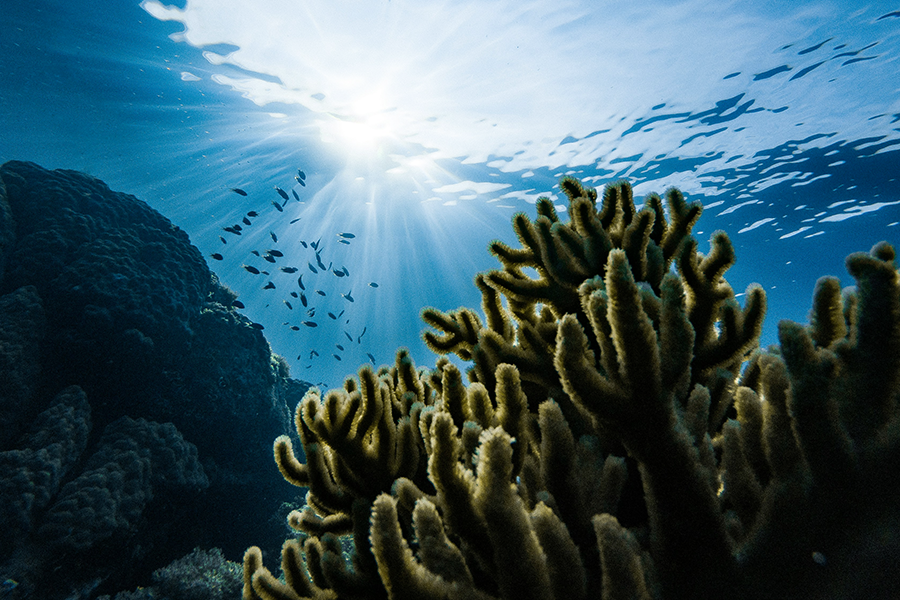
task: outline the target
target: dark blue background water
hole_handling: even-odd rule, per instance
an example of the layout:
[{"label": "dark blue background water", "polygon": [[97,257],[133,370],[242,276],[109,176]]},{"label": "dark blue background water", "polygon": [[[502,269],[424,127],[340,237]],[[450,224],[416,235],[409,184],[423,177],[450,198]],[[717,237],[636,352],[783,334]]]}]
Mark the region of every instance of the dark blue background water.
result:
[{"label": "dark blue background water", "polygon": [[[705,40],[686,30],[676,43],[654,42],[659,19],[672,18],[674,29],[692,24],[691,15],[624,15],[651,33],[628,49],[630,74],[603,80],[551,68],[537,58],[521,60],[516,69],[537,65],[531,78],[514,71],[502,91],[521,81],[521,103],[490,102],[490,79],[453,53],[428,48],[429,69],[451,73],[432,88],[409,90],[409,102],[384,112],[406,130],[359,147],[328,139],[329,129],[316,123],[354,122],[328,102],[332,92],[310,99],[310,86],[331,84],[334,72],[311,74],[317,60],[332,70],[336,53],[350,57],[372,48],[319,44],[327,58],[304,53],[293,71],[278,63],[268,73],[245,57],[220,64],[216,57],[253,46],[226,39],[199,48],[178,37],[182,22],[157,20],[136,2],[5,2],[0,25],[0,160],[32,160],[46,167],[82,170],[143,199],[187,231],[204,254],[221,253],[225,259],[209,264],[247,305],[246,315],[263,325],[274,350],[288,358],[295,376],[334,387],[371,354],[379,364],[391,361],[396,346],[410,346],[417,361],[428,366],[435,360],[419,341],[421,307],[431,305],[444,309],[481,304],[470,279],[496,264],[484,249],[492,238],[515,242],[508,220],[516,210],[533,214],[534,197],[557,194],[556,180],[571,173],[597,186],[627,176],[639,195],[677,185],[707,207],[695,232],[704,247],[713,230],[724,229],[734,241],[738,263],[727,275],[736,291],[758,281],[768,293],[769,311],[762,343],[775,343],[778,319],[806,320],[815,279],[829,273],[852,285],[842,265],[846,255],[885,240],[900,245],[900,77],[900,13],[887,2],[852,7],[820,2],[792,3],[790,10],[763,3],[724,3],[733,15],[734,54],[703,49],[728,47],[727,40]],[[315,16],[316,2],[305,13],[269,14],[273,35],[254,37],[288,56],[296,39],[283,34],[283,27],[308,41],[310,22],[325,29],[325,17],[340,21],[341,14]],[[616,41],[587,8],[584,16],[553,28],[572,38],[583,36],[593,49]],[[270,268],[275,290],[262,290],[266,280],[242,270],[241,264],[272,267],[251,253],[276,248],[286,255],[278,264],[301,268],[292,276]],[[484,60],[497,60],[497,53],[537,24],[525,13],[499,28],[497,43],[484,45]],[[317,329],[305,328],[298,301],[288,296],[301,272],[317,311]],[[298,241],[322,240],[322,260],[347,267],[349,278],[310,273],[316,255]],[[235,79],[273,88],[277,99],[260,106]],[[251,209],[261,214],[240,238],[221,231]],[[740,49],[762,18],[769,18],[768,36],[757,48]],[[574,127],[571,106],[581,96],[600,99]],[[297,191],[301,199],[276,212],[274,186]],[[379,4],[386,18],[403,25],[403,2]],[[651,86],[673,70],[683,85]],[[576,61],[578,49],[560,49],[556,58]],[[461,26],[446,35],[457,45],[468,30]],[[712,26],[714,15],[696,13],[700,26]],[[308,175],[304,188],[292,179],[299,167]],[[472,106],[485,108],[484,124],[471,114]],[[307,68],[310,85],[291,82],[290,72],[302,80]],[[457,16],[462,20],[474,5],[461,3]],[[354,233],[350,244],[339,244],[341,232]],[[231,186],[246,189],[247,198],[228,191]],[[414,170],[419,158],[428,162],[420,174]],[[676,57],[682,52],[692,57],[687,65]]]}]

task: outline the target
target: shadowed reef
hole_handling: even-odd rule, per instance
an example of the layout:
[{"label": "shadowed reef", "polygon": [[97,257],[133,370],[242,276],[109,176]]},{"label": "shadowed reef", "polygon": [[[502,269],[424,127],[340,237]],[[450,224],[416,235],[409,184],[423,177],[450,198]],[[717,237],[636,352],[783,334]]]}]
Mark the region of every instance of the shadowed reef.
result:
[{"label": "shadowed reef", "polygon": [[[538,200],[535,220],[519,213],[512,219],[521,247],[492,242],[490,250],[502,266],[474,278],[482,297],[482,309],[424,310],[426,343],[439,355],[434,369],[417,368],[403,349],[392,366],[362,368],[339,389],[307,391],[294,416],[306,463],[299,462],[288,436],[275,440],[275,460],[285,480],[308,490],[305,504],[288,518],[298,535],[283,544],[280,578],[265,567],[259,548],[248,549],[244,561],[245,599],[349,598],[446,599],[715,598],[896,598],[900,550],[900,410],[900,282],[894,249],[885,243],[846,259],[857,286],[843,291],[834,277],[818,281],[808,325],[780,322],[778,346],[761,351],[757,342],[766,310],[763,288],[750,285],[741,306],[724,275],[736,259],[726,233],[713,233],[708,256],[700,253],[690,231],[702,211],[674,189],[636,206],[627,182],[607,185],[602,197],[569,177],[560,182],[569,201],[569,222],[562,221],[549,199]],[[452,354],[468,364],[465,374],[445,356]]]}]

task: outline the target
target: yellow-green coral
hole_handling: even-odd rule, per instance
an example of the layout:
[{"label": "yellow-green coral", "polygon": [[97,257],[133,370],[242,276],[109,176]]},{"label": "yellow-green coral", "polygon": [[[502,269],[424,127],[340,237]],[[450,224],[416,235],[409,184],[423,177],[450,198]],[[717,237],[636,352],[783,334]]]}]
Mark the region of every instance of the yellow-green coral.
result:
[{"label": "yellow-green coral", "polygon": [[[834,279],[823,279],[816,290],[810,326],[780,324],[781,352],[759,352],[756,346],[766,305],[762,288],[751,285],[742,308],[723,275],[736,259],[727,234],[713,233],[709,255],[702,256],[689,232],[702,210],[675,190],[649,197],[638,211],[627,183],[608,185],[598,209],[596,192],[567,177],[560,185],[569,198],[571,222],[561,222],[550,200],[539,200],[534,222],[521,213],[512,219],[522,247],[490,244],[503,268],[476,276],[484,313],[465,308],[447,312],[425,309],[426,341],[433,350],[472,362],[466,377],[444,356],[433,370],[416,369],[406,351],[399,351],[395,365],[374,372],[368,367],[325,396],[312,389],[297,408],[296,425],[308,464],[299,463],[286,436],[275,441],[276,462],[287,480],[309,490],[303,510],[291,513],[289,523],[301,536],[284,544],[281,581],[264,568],[258,548],[245,557],[245,598],[493,598],[576,599],[821,596],[847,581],[865,583],[864,592],[877,597],[886,589],[875,575],[898,564],[900,510],[892,500],[900,485],[900,284],[893,249],[885,243],[847,260],[859,289],[842,292]],[[887,550],[862,567],[853,561],[874,539]],[[351,535],[355,550],[346,561],[337,535]],[[887,527],[888,535],[873,536],[871,522]]]}]

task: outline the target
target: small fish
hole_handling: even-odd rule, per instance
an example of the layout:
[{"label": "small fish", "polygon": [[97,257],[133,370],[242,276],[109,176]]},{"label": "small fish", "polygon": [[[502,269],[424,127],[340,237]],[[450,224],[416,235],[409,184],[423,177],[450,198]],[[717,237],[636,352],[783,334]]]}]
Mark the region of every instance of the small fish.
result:
[{"label": "small fish", "polygon": [[334,320],[337,320],[338,317],[332,313],[331,312],[327,312],[328,316]]},{"label": "small fish", "polygon": [[318,295],[325,297],[326,295],[327,294],[323,291],[316,289],[318,290],[315,290]]},{"label": "small fish", "polygon": [[350,243],[348,240],[342,239],[338,242],[346,245],[350,245]]},{"label": "small fish", "polygon": [[323,271],[327,270],[327,268],[322,261],[320,255],[316,252],[316,257],[317,263],[320,269],[324,270]]},{"label": "small fish", "polygon": [[[302,219],[299,217],[290,221],[289,224],[293,224],[297,222]],[[305,245],[304,246],[305,248]]]},{"label": "small fish", "polygon": [[336,236],[347,239],[351,239],[356,237],[354,234],[350,233],[340,233]]},{"label": "small fish", "polygon": [[287,199],[281,204],[282,208],[283,208],[287,205],[288,201]]},{"label": "small fish", "polygon": [[348,339],[348,340],[352,342],[353,340],[353,339],[350,335],[350,334],[345,331],[344,330],[344,334]]},{"label": "small fish", "polygon": [[289,200],[289,198],[288,194],[284,190],[277,186],[274,186],[274,188],[281,197],[285,200]]},{"label": "small fish", "polygon": [[219,236],[219,238],[222,243],[223,244],[227,244],[227,242],[225,238],[221,236]]},{"label": "small fish", "polygon": [[313,307],[307,310],[307,312],[308,316],[313,317],[315,316],[316,311],[315,307]]},{"label": "small fish", "polygon": [[275,257],[270,254],[266,254],[263,258],[265,260],[271,263],[275,263],[276,261]]},{"label": "small fish", "polygon": [[302,324],[308,327],[314,328],[318,326],[317,325],[315,322],[311,321],[303,321]]},{"label": "small fish", "polygon": [[364,327],[357,339],[357,343],[360,343],[361,341],[362,336],[366,333],[367,327],[364,326]]},{"label": "small fish", "polygon": [[314,266],[310,263],[308,261],[308,268],[315,274],[319,273],[318,272]]},{"label": "small fish", "polygon": [[342,266],[342,270],[344,274],[344,275],[349,277],[349,272],[346,267],[345,265],[343,268]]},{"label": "small fish", "polygon": [[258,216],[258,213],[255,211],[251,211],[253,210],[246,212],[247,217],[249,217],[254,218]]},{"label": "small fish", "polygon": [[318,250],[319,245],[321,240],[321,238],[318,240],[310,244],[311,246],[314,250]]},{"label": "small fish", "polygon": [[297,182],[300,185],[304,187],[306,186],[305,181],[298,176],[295,176],[294,178]]},{"label": "small fish", "polygon": [[251,250],[250,252],[256,256],[259,257],[261,256],[259,252],[256,250]]},{"label": "small fish", "polygon": [[232,226],[233,229],[239,232],[241,232],[242,231],[242,227],[238,224],[236,224]]},{"label": "small fish", "polygon": [[291,291],[290,294],[292,297],[297,298],[299,297],[297,293],[298,292]]},{"label": "small fish", "polygon": [[374,356],[370,353],[366,353],[373,365],[375,364],[375,360]]},{"label": "small fish", "polygon": [[296,201],[300,202],[300,198],[296,191],[292,189],[291,192]]},{"label": "small fish", "polygon": [[278,250],[271,249],[266,252],[271,255],[279,258],[284,256],[282,252]]},{"label": "small fish", "polygon": [[242,221],[245,225],[250,226],[252,223],[249,218],[245,216],[245,217],[242,218]]},{"label": "small fish", "polygon": [[249,325],[253,328],[259,330],[263,330],[264,328],[264,326],[263,325],[258,323],[253,322]]},{"label": "small fish", "polygon": [[293,326],[290,326],[290,329],[294,331],[298,331],[301,329],[297,326],[295,325],[291,325]]},{"label": "small fish", "polygon": [[345,310],[341,310],[341,312],[336,316],[340,317],[344,314]]},{"label": "small fish", "polygon": [[334,269],[333,272],[335,276],[339,277],[343,277],[345,276],[344,272],[336,269]]},{"label": "small fish", "polygon": [[251,273],[256,275],[260,274],[260,270],[255,267],[250,265],[242,264],[241,266],[247,271]]},{"label": "small fish", "polygon": [[344,351],[345,349],[344,347],[339,344],[335,344],[336,348],[340,350],[340,351]]},{"label": "small fish", "polygon": [[308,306],[308,301],[305,295],[306,294],[301,293],[300,295],[300,299],[303,306],[306,307]]},{"label": "small fish", "polygon": [[341,296],[350,302],[354,302],[354,300],[351,294],[351,291],[349,291],[345,294],[341,294]]},{"label": "small fish", "polygon": [[297,175],[300,179],[304,180],[306,179],[306,175],[302,170],[298,169],[298,175]]},{"label": "small fish", "polygon": [[275,289],[276,286],[275,285],[273,282],[269,281],[262,289]]},{"label": "small fish", "polygon": [[332,355],[336,360],[340,361],[342,360],[341,357],[336,354],[332,354]]},{"label": "small fish", "polygon": [[271,200],[271,204],[280,212],[283,212],[284,209],[282,207],[278,202],[272,201]]},{"label": "small fish", "polygon": [[289,308],[287,309],[293,310],[293,305],[292,307],[291,303],[286,300],[283,300],[283,303]]},{"label": "small fish", "polygon": [[277,243],[278,240],[276,234],[272,231],[269,232],[269,233],[273,241]]},{"label": "small fish", "polygon": [[310,355],[310,359],[314,357],[315,356],[319,356],[319,354],[317,351],[313,350],[311,350]]},{"label": "small fish", "polygon": [[247,192],[240,188],[229,188],[231,191],[237,194],[245,197],[248,195]]},{"label": "small fish", "polygon": [[306,242],[302,240],[300,240],[300,244],[305,248],[309,247],[308,246]]},{"label": "small fish", "polygon": [[370,282],[368,285],[373,288],[378,288],[379,286],[378,284],[374,282]]},{"label": "small fish", "polygon": [[305,286],[303,284],[302,280],[302,276],[301,274],[298,278],[298,286],[299,286],[301,290],[305,290]]},{"label": "small fish", "polygon": [[260,273],[265,275],[270,276],[270,272],[266,270],[260,270]]},{"label": "small fish", "polygon": [[283,272],[290,274],[294,273],[298,271],[298,268],[294,267],[282,267],[279,269]]},{"label": "small fish", "polygon": [[225,231],[231,233],[235,235],[242,235],[240,230],[236,229],[235,228],[231,226],[221,228]]},{"label": "small fish", "polygon": [[221,261],[224,258],[222,254],[218,253],[213,253],[209,256],[215,260]]},{"label": "small fish", "polygon": [[246,307],[245,306],[242,302],[238,300],[234,300],[232,303],[232,306],[239,309],[243,309]]}]

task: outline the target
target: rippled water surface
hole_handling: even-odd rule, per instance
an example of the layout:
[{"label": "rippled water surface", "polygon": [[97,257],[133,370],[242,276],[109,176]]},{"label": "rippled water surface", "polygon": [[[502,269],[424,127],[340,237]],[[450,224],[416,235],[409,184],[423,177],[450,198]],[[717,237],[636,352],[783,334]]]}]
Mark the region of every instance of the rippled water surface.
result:
[{"label": "rippled water surface", "polygon": [[[475,273],[496,266],[484,248],[494,238],[515,242],[508,220],[517,210],[533,214],[537,196],[558,197],[557,178],[569,173],[596,187],[623,177],[633,182],[637,197],[675,185],[706,207],[695,233],[705,244],[713,230],[724,229],[735,243],[738,263],[727,275],[736,290],[758,281],[768,292],[769,312],[762,343],[775,343],[778,319],[805,321],[815,280],[830,273],[850,285],[842,259],[883,239],[900,245],[900,9],[890,2],[584,2],[189,0],[185,2],[34,2],[4,1],[0,36],[0,160],[32,160],[47,167],[83,170],[145,200],[189,233],[215,270],[245,303],[247,317],[262,324],[273,349],[289,359],[294,376],[334,386],[372,356],[379,365],[392,360],[395,347],[408,346],[421,364],[434,364],[419,340],[421,307],[479,306],[480,298],[471,282]],[[241,266],[271,267],[261,258],[272,248],[283,253],[276,266],[297,267],[299,272],[256,276]],[[259,214],[239,237],[222,230],[241,221],[249,210]],[[308,309],[290,295],[301,272],[307,288]],[[323,273],[310,244],[318,240],[319,258],[329,270]]]}]

